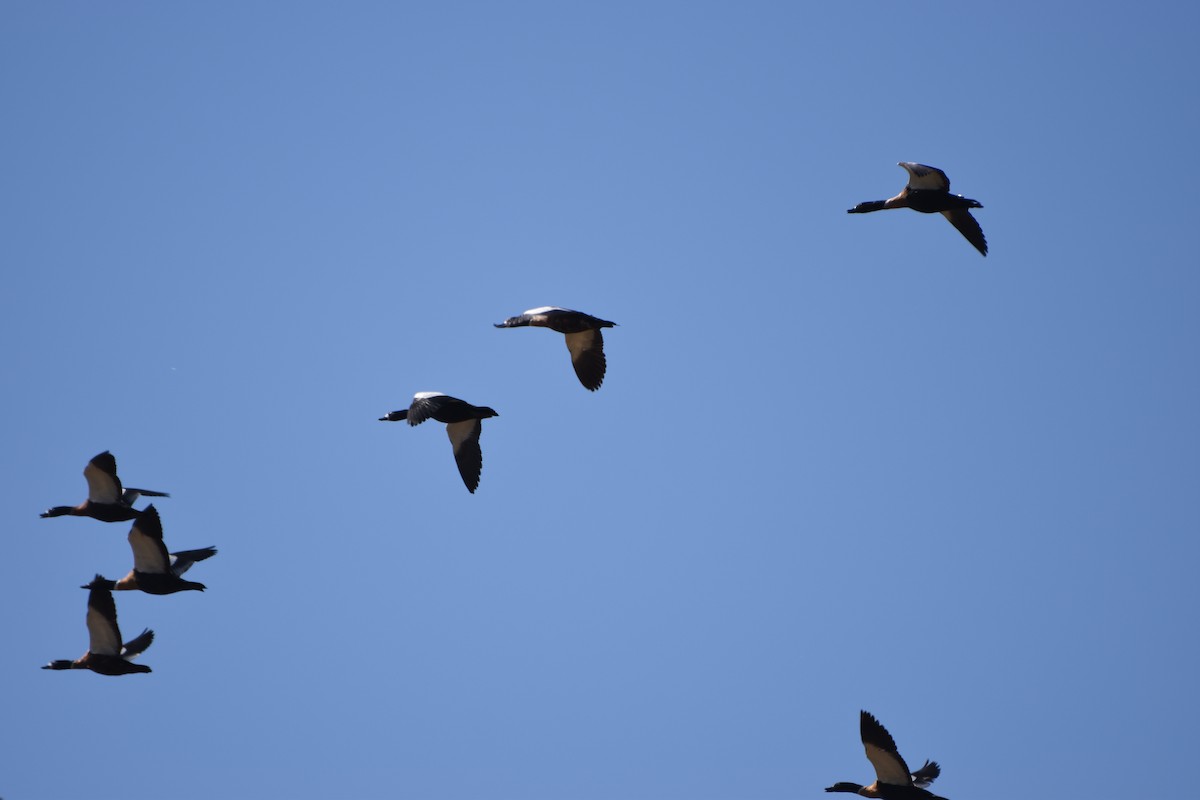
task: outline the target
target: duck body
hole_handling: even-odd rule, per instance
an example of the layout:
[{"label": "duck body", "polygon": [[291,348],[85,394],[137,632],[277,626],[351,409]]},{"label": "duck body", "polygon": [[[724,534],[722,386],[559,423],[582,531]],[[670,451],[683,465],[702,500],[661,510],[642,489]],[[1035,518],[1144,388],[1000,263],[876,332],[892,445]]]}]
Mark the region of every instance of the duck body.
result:
[{"label": "duck body", "polygon": [[107,586],[112,583],[97,574],[89,587],[88,607],[86,621],[89,632],[89,650],[77,660],[62,659],[50,662],[42,669],[57,670],[86,669],[102,675],[112,676],[152,672],[150,667],[129,660],[147,649],[154,640],[154,632],[147,629],[129,642],[122,643],[115,606],[111,592]]},{"label": "duck body", "polygon": [[488,407],[479,407],[439,392],[417,392],[409,408],[391,412],[384,417],[380,417],[380,421],[407,421],[411,427],[430,419],[447,424],[453,424],[499,416],[497,412]]},{"label": "duck body", "polygon": [[66,660],[55,660],[46,665],[42,669],[58,670],[73,669],[86,669],[102,675],[111,676],[152,672],[151,668],[145,665],[129,661],[122,657],[93,653],[89,652],[76,661]]},{"label": "duck body", "polygon": [[390,412],[379,420],[384,421],[407,421],[411,427],[430,419],[446,424],[456,463],[463,481],[469,492],[474,493],[478,487],[482,466],[482,456],[479,440],[482,429],[481,420],[498,416],[498,412],[488,407],[475,406],[460,399],[437,392],[417,392],[409,408]]},{"label": "duck body", "polygon": [[497,328],[521,327],[526,326],[545,327],[563,334],[580,333],[584,331],[615,327],[615,323],[581,312],[563,308],[546,306],[528,310],[517,316],[507,318],[504,322],[495,324]]},{"label": "duck body", "polygon": [[840,782],[830,787],[826,788],[825,792],[841,792],[854,793],[864,797],[879,798],[886,800],[946,800],[922,788],[914,786],[900,786],[875,783],[869,786],[862,786],[848,782]]},{"label": "duck body", "polygon": [[520,315],[508,318],[504,322],[495,324],[496,328],[526,327],[524,326],[545,327],[565,335],[567,347],[571,355],[573,367],[582,385],[590,391],[595,391],[601,386],[606,372],[606,360],[603,349],[603,337],[600,329],[615,327],[616,323],[581,312],[557,307],[540,307],[525,311]]},{"label": "duck body", "polygon": [[912,162],[898,162],[909,174],[909,181],[899,194],[886,200],[860,202],[846,213],[864,213],[897,208],[909,208],[924,214],[941,213],[982,255],[987,256],[988,245],[981,228],[968,209],[984,207],[979,201],[949,192],[950,182],[944,172],[937,168]]},{"label": "duck body", "polygon": [[944,192],[925,190],[906,190],[907,194],[904,206],[920,213],[942,213],[953,210],[975,208],[982,208],[982,204],[975,200]]},{"label": "duck body", "polygon": [[[154,505],[149,505],[134,523],[128,535],[128,540],[134,556],[134,569],[118,581],[104,581],[108,590],[139,590],[149,594],[163,595],[190,590],[203,591],[207,588],[202,583],[186,580],[181,577],[195,563],[215,555],[217,551],[214,547],[168,553],[163,538],[160,515]],[[92,588],[91,583],[81,588]]]},{"label": "duck body", "polygon": [[89,500],[77,506],[58,506],[48,509],[40,514],[40,518],[50,518],[62,516],[74,516],[89,517],[104,522],[120,522],[134,519],[141,513],[137,509],[121,504],[114,504],[96,503]]},{"label": "duck body", "polygon": [[826,788],[825,792],[842,792],[886,800],[947,800],[928,791],[926,787],[932,784],[940,774],[940,766],[935,762],[927,760],[919,770],[911,773],[888,732],[870,712],[860,711],[860,736],[868,759],[876,771],[876,782],[866,786],[850,782],[839,782]]},{"label": "duck body", "polygon": [[132,571],[119,581],[115,582],[113,588],[117,590],[139,590],[147,594],[160,595],[166,595],[188,590],[205,591],[206,587],[203,583],[185,580],[173,575],[146,573]]},{"label": "duck body", "polygon": [[123,486],[118,476],[115,457],[107,450],[92,458],[82,472],[88,484],[88,499],[76,506],[55,506],[41,513],[42,519],[69,515],[89,517],[105,522],[118,522],[136,519],[142,511],[133,508],[133,503],[142,496],[155,497],[170,497],[167,493]]}]

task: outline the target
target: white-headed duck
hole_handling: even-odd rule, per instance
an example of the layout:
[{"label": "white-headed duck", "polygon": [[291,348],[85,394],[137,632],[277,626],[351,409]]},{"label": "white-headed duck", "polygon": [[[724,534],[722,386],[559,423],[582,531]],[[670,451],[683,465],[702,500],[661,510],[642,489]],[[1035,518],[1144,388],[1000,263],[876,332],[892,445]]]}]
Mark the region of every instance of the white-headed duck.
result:
[{"label": "white-headed duck", "polygon": [[899,753],[890,733],[866,710],[860,712],[860,733],[867,757],[874,767],[878,779],[868,787],[848,782],[840,782],[826,788],[825,792],[838,792],[855,793],[862,796],[887,800],[947,800],[933,794],[925,789],[941,774],[938,763],[927,760],[922,768],[911,774],[906,763]]},{"label": "white-headed duck", "polygon": [[582,385],[592,392],[600,387],[605,376],[606,366],[601,329],[613,327],[617,324],[581,312],[555,307],[539,307],[507,319],[503,323],[494,324],[498,328],[506,328],[527,326],[546,327],[557,332],[564,334],[574,369]]},{"label": "white-headed duck", "polygon": [[978,201],[949,193],[950,183],[944,172],[936,168],[912,162],[898,162],[909,174],[908,183],[899,194],[886,200],[863,202],[850,209],[846,213],[865,213],[894,208],[909,208],[922,213],[941,213],[982,255],[987,256],[988,246],[981,228],[968,209],[984,207]]},{"label": "white-headed duck", "polygon": [[137,517],[141,512],[131,506],[140,496],[157,497],[169,497],[168,493],[132,488],[123,488],[118,476],[115,457],[108,451],[104,451],[90,460],[83,472],[88,485],[88,498],[78,506],[55,506],[39,515],[44,518],[67,515],[91,517],[104,522],[128,521]]},{"label": "white-headed duck", "polygon": [[498,416],[497,412],[488,407],[478,407],[439,392],[417,392],[409,408],[389,413],[379,421],[396,421],[407,420],[412,427],[430,418],[446,424],[454,455],[461,477],[469,492],[474,493],[479,485],[482,466],[482,456],[479,442],[482,420]]},{"label": "white-headed duck", "polygon": [[[206,586],[201,583],[185,580],[181,576],[195,563],[215,555],[217,551],[214,547],[168,553],[164,542],[160,516],[154,505],[149,505],[134,522],[128,535],[128,540],[133,552],[134,567],[126,576],[117,581],[106,581],[106,588],[113,590],[140,590],[149,594],[164,595],[187,590],[205,591]],[[92,588],[95,582],[81,588]]]},{"label": "white-headed duck", "polygon": [[96,575],[95,579],[87,588],[91,589],[89,594],[86,621],[89,633],[89,650],[78,660],[54,660],[42,668],[52,670],[87,669],[103,675],[119,675],[151,672],[150,667],[129,660],[147,649],[154,639],[153,631],[146,629],[138,636],[128,642],[122,643],[114,600],[103,576]]}]

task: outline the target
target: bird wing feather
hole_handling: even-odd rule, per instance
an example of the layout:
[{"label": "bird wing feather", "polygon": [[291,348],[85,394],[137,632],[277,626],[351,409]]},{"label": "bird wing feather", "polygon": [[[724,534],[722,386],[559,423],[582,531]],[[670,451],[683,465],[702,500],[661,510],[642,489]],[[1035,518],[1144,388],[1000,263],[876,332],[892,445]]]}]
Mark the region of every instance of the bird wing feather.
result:
[{"label": "bird wing feather", "polygon": [[447,433],[452,444],[455,459],[462,479],[470,492],[474,493],[478,486],[482,468],[482,456],[479,441],[483,424],[478,418],[459,422],[447,424]]},{"label": "bird wing feather", "polygon": [[92,503],[113,504],[120,503],[123,495],[121,483],[117,475],[115,458],[106,450],[92,459],[85,468],[83,473],[88,485],[88,498]]},{"label": "bird wing feather", "polygon": [[420,392],[415,395],[408,411],[407,420],[410,426],[415,426],[434,416],[439,410],[447,405],[448,401],[454,400],[446,395],[436,392]]},{"label": "bird wing feather", "polygon": [[899,786],[912,786],[912,780],[908,767],[900,755],[893,739],[886,729],[868,712],[862,711],[860,721],[860,731],[867,758],[873,765],[879,782]]},{"label": "bird wing feather", "polygon": [[597,390],[602,384],[606,371],[606,360],[603,348],[603,338],[600,329],[593,329],[565,335],[567,348],[570,352],[573,366],[578,378],[583,386],[591,391]]},{"label": "bird wing feather", "polygon": [[128,541],[132,549],[134,560],[134,570],[141,573],[166,574],[170,571],[171,559],[164,542],[160,518],[156,509],[152,505],[147,507],[133,524],[128,535]]},{"label": "bird wing feather", "polygon": [[149,629],[145,629],[141,634],[123,645],[121,654],[124,659],[132,659],[147,649],[153,641],[155,635],[153,631]]},{"label": "bird wing feather", "polygon": [[99,655],[119,656],[122,646],[120,632],[117,624],[115,603],[109,590],[100,588],[92,588],[89,594],[88,607],[86,621],[89,633],[89,652]]},{"label": "bird wing feather", "polygon": [[935,762],[926,760],[925,764],[912,774],[913,785],[919,788],[925,788],[932,784],[940,774],[940,766]]},{"label": "bird wing feather", "polygon": [[913,162],[898,162],[909,174],[908,186],[913,189],[949,191],[950,185],[949,180],[943,171],[937,168]]},{"label": "bird wing feather", "polygon": [[983,255],[987,255],[988,247],[986,239],[979,223],[967,209],[952,209],[941,212],[960,233]]}]

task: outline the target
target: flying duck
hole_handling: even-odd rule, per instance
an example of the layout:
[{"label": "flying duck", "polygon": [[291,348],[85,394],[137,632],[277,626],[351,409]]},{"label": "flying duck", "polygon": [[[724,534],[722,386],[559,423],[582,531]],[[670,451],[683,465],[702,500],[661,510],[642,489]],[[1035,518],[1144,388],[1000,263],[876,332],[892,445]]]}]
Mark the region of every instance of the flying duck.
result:
[{"label": "flying duck", "polygon": [[941,213],[982,255],[987,256],[988,246],[981,228],[968,209],[984,207],[978,201],[949,193],[950,183],[944,172],[937,168],[912,162],[898,162],[909,174],[908,183],[899,194],[886,200],[861,202],[846,213],[867,213],[885,209],[900,208],[909,208],[922,213]]},{"label": "flying duck", "polygon": [[103,675],[118,675],[152,672],[149,666],[133,663],[129,660],[147,649],[154,639],[154,632],[147,629],[132,640],[123,644],[118,626],[115,603],[103,577],[96,574],[94,581],[86,588],[90,588],[86,620],[89,633],[89,650],[78,660],[54,660],[42,668],[51,670],[88,669]]},{"label": "flying duck", "polygon": [[[134,567],[126,576],[117,581],[105,581],[105,588],[112,590],[140,590],[149,594],[163,595],[188,590],[204,591],[206,587],[201,583],[185,580],[181,576],[195,563],[215,555],[217,551],[214,547],[168,553],[164,543],[160,517],[154,505],[148,505],[134,522],[128,535],[128,540],[134,555]],[[97,579],[81,588],[90,588],[101,579]]]},{"label": "flying duck", "polygon": [[564,334],[574,369],[582,385],[591,392],[601,387],[606,371],[606,361],[603,349],[602,328],[613,327],[617,324],[581,312],[555,307],[539,307],[507,319],[503,323],[494,324],[498,328],[507,328],[527,326],[545,327]]},{"label": "flying duck", "polygon": [[131,506],[140,496],[157,497],[170,497],[167,493],[135,488],[123,488],[117,473],[115,457],[108,451],[104,451],[90,460],[83,473],[88,485],[88,499],[77,506],[55,506],[40,514],[40,518],[46,518],[67,515],[91,517],[104,522],[115,522],[135,519],[141,512]]},{"label": "flying duck", "polygon": [[409,408],[390,412],[379,421],[396,421],[407,420],[411,426],[418,425],[427,419],[433,419],[446,424],[459,472],[469,492],[474,493],[478,487],[482,466],[482,457],[479,441],[483,419],[499,416],[497,412],[488,407],[478,407],[439,392],[417,392]]},{"label": "flying duck", "polygon": [[940,775],[940,767],[936,762],[928,761],[917,771],[911,773],[888,731],[868,711],[860,711],[860,733],[867,757],[874,767],[878,779],[868,787],[848,782],[840,782],[826,788],[825,792],[838,792],[855,793],[862,796],[887,800],[947,800],[933,794],[925,789]]}]

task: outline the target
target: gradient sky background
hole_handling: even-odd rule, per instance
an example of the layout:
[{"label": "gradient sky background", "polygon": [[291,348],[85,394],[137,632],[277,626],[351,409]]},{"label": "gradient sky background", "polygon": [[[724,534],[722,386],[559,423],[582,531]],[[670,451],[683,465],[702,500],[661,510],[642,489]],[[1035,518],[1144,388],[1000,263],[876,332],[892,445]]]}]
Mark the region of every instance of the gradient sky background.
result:
[{"label": "gradient sky background", "polygon": [[[0,8],[3,409],[6,450],[0,797],[41,798],[818,798],[831,782],[873,778],[857,737],[859,708],[876,713],[913,766],[934,757],[945,769],[934,789],[955,800],[1145,796],[1148,781],[1177,781],[1192,798],[1200,667],[1200,348],[1198,8],[1194,3],[1070,4],[700,3],[20,3]],[[84,581],[129,570],[128,524],[37,517],[45,507],[84,499],[83,465],[109,448],[127,484],[172,492],[159,506],[170,548],[220,547],[191,573],[207,593],[117,596],[124,633],[155,628],[150,674],[116,678],[38,669],[86,650]],[[849,217],[845,209],[903,187],[902,159],[940,166],[976,211],[993,251],[985,260],[944,220],[904,211]],[[500,411],[484,424],[482,485],[472,497],[458,478],[443,427],[377,423],[419,390],[439,390]],[[490,327],[507,316],[551,303],[607,317],[608,379],[595,395],[578,385],[559,334]]]}]

